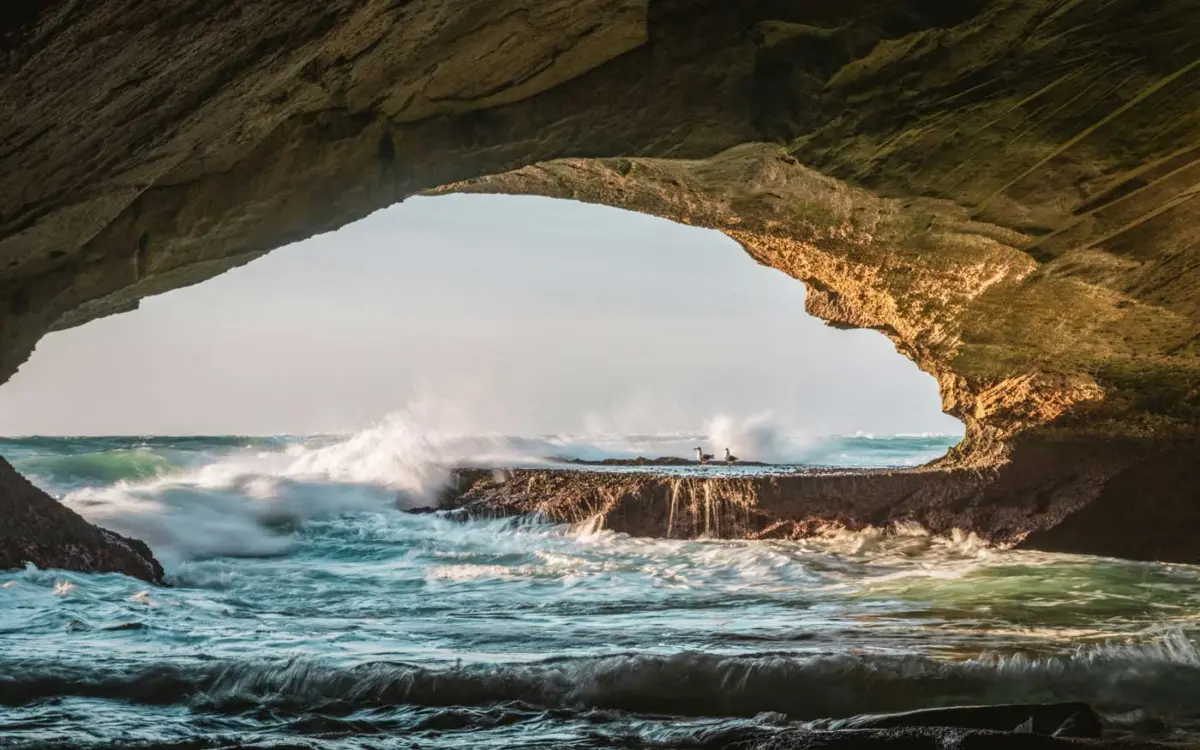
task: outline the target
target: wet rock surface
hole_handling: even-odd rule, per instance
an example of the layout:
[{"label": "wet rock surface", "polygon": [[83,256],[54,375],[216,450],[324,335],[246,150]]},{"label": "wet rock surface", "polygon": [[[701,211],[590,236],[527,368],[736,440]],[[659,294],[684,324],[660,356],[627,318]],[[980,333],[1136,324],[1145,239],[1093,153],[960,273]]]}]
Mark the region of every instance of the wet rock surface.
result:
[{"label": "wet rock surface", "polygon": [[[915,523],[935,535],[974,534],[986,543],[1030,549],[1200,564],[1200,548],[1194,543],[1194,530],[1200,527],[1200,471],[1194,443],[1064,439],[1017,444],[1011,460],[996,468],[929,468],[914,470],[813,471],[738,476],[713,466],[712,475],[576,469],[457,470],[440,506],[472,516],[539,515],[558,523],[585,523],[637,536],[669,538],[797,539],[843,529],[888,528],[897,523]],[[1130,502],[1150,496],[1155,502]]]},{"label": "wet rock surface", "polygon": [[1167,750],[1168,745],[1132,740],[1082,740],[1013,732],[967,730],[955,728],[921,728],[854,730],[785,734],[760,742],[747,742],[726,747],[736,747],[742,750],[871,750],[875,748],[890,750],[1084,750],[1088,748],[1111,750]]},{"label": "wet rock surface", "polygon": [[1164,750],[1169,746],[1130,738],[1105,737],[1102,719],[1090,706],[1082,703],[1059,703],[948,707],[890,714],[862,715],[841,719],[812,721],[802,730],[768,734],[762,738],[717,736],[703,747],[720,747],[741,750],[852,750],[878,748],[897,750],[1081,750],[1085,748],[1106,748],[1110,750]]},{"label": "wet rock surface", "polygon": [[935,708],[888,714],[864,715],[843,719],[812,722],[809,727],[815,730],[888,729],[906,727],[951,727],[963,729],[1001,731],[1029,735],[1050,735],[1054,736],[1099,739],[1103,732],[1102,719],[1091,707],[1083,703],[1059,703],[1055,704],[1020,704]]},{"label": "wet rock surface", "polygon": [[19,568],[31,563],[42,569],[62,569],[82,572],[121,573],[153,583],[163,583],[164,571],[147,546],[142,542],[93,525],[33,485],[17,473],[8,462],[0,457],[0,569]]}]

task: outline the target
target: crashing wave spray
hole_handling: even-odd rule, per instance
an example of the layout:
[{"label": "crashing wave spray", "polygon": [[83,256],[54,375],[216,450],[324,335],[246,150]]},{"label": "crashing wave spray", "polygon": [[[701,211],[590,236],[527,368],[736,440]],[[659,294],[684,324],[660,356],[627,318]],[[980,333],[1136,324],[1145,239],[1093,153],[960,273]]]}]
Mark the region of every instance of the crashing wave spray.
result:
[{"label": "crashing wave spray", "polygon": [[279,451],[244,450],[220,457],[201,468],[186,469],[145,480],[123,480],[105,487],[89,487],[68,493],[63,500],[93,522],[143,539],[168,561],[216,555],[253,556],[280,554],[290,549],[291,540],[277,532],[313,519],[326,518],[348,512],[380,510],[396,505],[411,508],[429,504],[446,479],[445,458],[432,440],[403,414],[399,414],[342,441],[316,448],[296,443]]},{"label": "crashing wave spray", "polygon": [[[240,448],[228,437],[198,451],[173,447],[170,460],[159,461],[158,453],[124,451],[118,479],[102,486],[90,475],[78,476],[81,465],[87,469],[97,460],[87,455],[24,459],[43,462],[34,473],[53,478],[68,503],[93,522],[146,541],[168,565],[176,561],[209,556],[256,556],[282,554],[290,549],[293,538],[279,532],[346,513],[430,506],[442,491],[453,466],[530,467],[552,465],[555,459],[688,455],[699,438],[718,449],[728,447],[746,460],[800,464],[820,441],[788,436],[766,414],[741,420],[719,415],[707,424],[707,438],[694,434],[633,436],[559,435],[532,437],[466,434],[444,430],[441,425],[457,423],[440,406],[418,403],[368,429],[342,438],[241,439]],[[129,469],[127,455],[136,455],[141,463]]]},{"label": "crashing wave spray", "polygon": [[715,453],[723,456],[725,447],[743,459],[771,463],[799,463],[803,458],[808,441],[795,436],[785,435],[779,424],[768,414],[755,415],[740,421],[720,413],[705,425],[705,432]]}]

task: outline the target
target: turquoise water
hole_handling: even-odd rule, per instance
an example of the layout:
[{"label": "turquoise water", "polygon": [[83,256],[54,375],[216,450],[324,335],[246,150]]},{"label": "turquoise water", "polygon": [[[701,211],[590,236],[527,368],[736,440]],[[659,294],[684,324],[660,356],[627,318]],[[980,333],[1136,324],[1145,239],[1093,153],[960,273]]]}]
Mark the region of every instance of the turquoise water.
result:
[{"label": "turquoise water", "polygon": [[[1100,709],[1114,731],[1174,740],[1200,738],[1200,654],[1197,650],[1200,568],[984,549],[969,538],[933,539],[912,528],[893,535],[865,533],[797,543],[652,540],[514,520],[459,523],[437,515],[402,512],[427,502],[449,466],[465,462],[539,465],[547,455],[593,458],[667,452],[685,457],[698,436],[468,438],[427,435],[394,423],[350,437],[29,439],[0,441],[0,451],[28,476],[89,518],[148,541],[167,566],[171,587],[156,588],[126,577],[31,570],[0,572],[0,746],[118,747],[168,743],[179,746],[430,747],[693,747],[784,732],[813,719],[929,706],[1014,701],[1086,700]],[[800,464],[905,465],[938,456],[955,438],[911,437],[775,441],[771,449]]]}]

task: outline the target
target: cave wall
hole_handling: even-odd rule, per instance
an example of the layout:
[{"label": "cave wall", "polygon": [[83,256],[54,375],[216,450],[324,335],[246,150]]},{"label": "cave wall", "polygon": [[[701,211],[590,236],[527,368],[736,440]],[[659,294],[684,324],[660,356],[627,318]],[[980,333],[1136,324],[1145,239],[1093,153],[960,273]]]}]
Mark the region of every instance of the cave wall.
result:
[{"label": "cave wall", "polygon": [[342,225],[417,192],[437,189],[541,194],[607,203],[721,230],[741,243],[750,255],[807,283],[810,312],[836,325],[877,328],[940,382],[945,408],[968,423],[968,440],[952,462],[993,462],[1020,435],[1058,431],[1187,438],[1200,421],[1200,5],[1191,0],[924,0],[756,1],[678,0],[278,0],[183,2],[53,0],[0,21],[0,318],[0,379],[11,376],[45,333],[134,308],[142,297],[201,281],[280,246]]}]

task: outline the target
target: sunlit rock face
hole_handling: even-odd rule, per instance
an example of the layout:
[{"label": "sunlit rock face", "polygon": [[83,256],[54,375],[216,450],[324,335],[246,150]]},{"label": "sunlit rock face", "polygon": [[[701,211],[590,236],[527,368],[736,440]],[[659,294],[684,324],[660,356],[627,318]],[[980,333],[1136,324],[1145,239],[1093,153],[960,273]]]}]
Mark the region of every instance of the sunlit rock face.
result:
[{"label": "sunlit rock face", "polygon": [[419,191],[442,189],[553,195],[622,206],[724,231],[752,256],[807,283],[810,312],[838,326],[877,328],[940,382],[945,409],[966,422],[969,436],[946,465],[994,467],[1023,442],[1118,435],[1157,440],[1194,440],[1200,414],[1200,5],[1192,0],[1081,2],[1077,0],[844,0],[815,2],[695,0],[264,0],[163,5],[129,0],[84,4],[58,0],[7,15],[0,26],[0,377],[12,376],[44,333],[133,307],[144,296],[204,280],[288,242],[333,229]]}]

